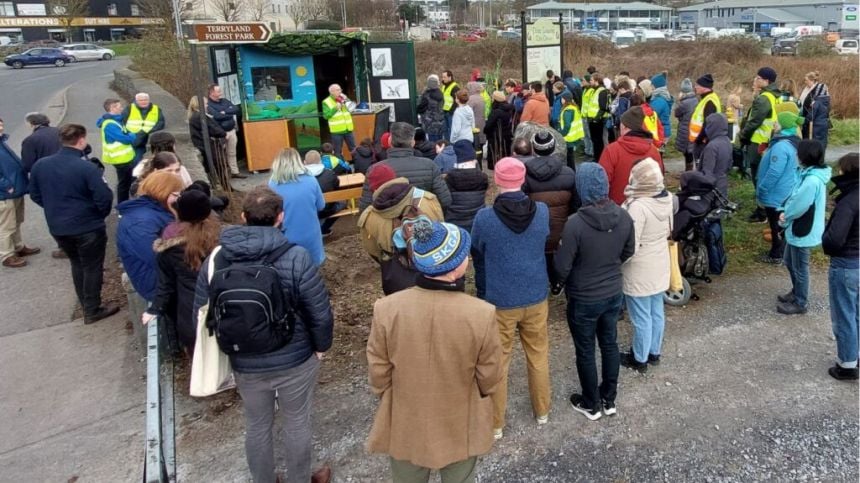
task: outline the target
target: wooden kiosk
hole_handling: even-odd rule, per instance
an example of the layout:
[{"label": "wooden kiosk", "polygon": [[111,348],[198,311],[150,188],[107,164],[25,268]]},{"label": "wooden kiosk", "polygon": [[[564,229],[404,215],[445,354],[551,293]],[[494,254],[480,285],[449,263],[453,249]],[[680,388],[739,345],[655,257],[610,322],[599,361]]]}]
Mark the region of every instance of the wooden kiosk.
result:
[{"label": "wooden kiosk", "polygon": [[[327,122],[322,115],[322,102],[328,95],[328,86],[334,83],[341,85],[345,95],[355,104],[352,113],[356,143],[367,137],[377,142],[393,120],[416,123],[414,50],[411,42],[368,43],[366,32],[310,31],[275,34],[267,44],[234,46],[220,55],[216,49],[211,59],[217,82],[235,97],[241,97],[245,148],[249,171],[269,170],[274,157],[283,147],[294,147],[303,152],[320,148],[321,144],[330,140]],[[343,158],[350,160],[351,156],[344,144]]]}]

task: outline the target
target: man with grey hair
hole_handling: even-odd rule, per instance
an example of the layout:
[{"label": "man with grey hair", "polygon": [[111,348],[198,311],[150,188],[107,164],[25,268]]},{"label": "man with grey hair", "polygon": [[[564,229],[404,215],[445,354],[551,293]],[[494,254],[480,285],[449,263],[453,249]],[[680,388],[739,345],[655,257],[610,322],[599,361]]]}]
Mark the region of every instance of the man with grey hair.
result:
[{"label": "man with grey hair", "polygon": [[342,150],[344,141],[345,141],[351,154],[356,147],[353,131],[354,129],[352,117],[347,104],[349,100],[343,93],[341,86],[337,84],[332,84],[328,90],[330,95],[322,101],[323,116],[328,122],[329,130],[331,137],[331,143],[334,148],[334,152],[339,158],[343,154]]},{"label": "man with grey hair", "polygon": [[[391,144],[386,162],[394,171],[398,177],[407,178],[412,186],[436,195],[443,210],[451,205],[452,197],[438,165],[428,158],[416,157],[413,150],[415,129],[411,124],[403,122],[396,122],[391,124],[389,131]],[[370,206],[373,200],[373,193],[370,188],[368,179],[366,179],[359,204],[361,211]]]},{"label": "man with grey hair", "polygon": [[55,154],[62,148],[58,129],[54,127],[50,126],[50,121],[46,115],[37,112],[33,112],[26,115],[25,120],[31,128],[33,132],[22,141],[21,150],[21,158],[23,167],[26,174],[29,174],[34,164],[41,158]]},{"label": "man with grey hair", "polygon": [[140,92],[135,95],[134,102],[130,103],[122,112],[122,124],[128,133],[136,134],[141,133],[137,138],[133,145],[135,152],[134,162],[135,164],[142,158],[145,153],[149,134],[164,129],[165,125],[163,114],[159,106],[151,102],[149,94],[144,92]]}]

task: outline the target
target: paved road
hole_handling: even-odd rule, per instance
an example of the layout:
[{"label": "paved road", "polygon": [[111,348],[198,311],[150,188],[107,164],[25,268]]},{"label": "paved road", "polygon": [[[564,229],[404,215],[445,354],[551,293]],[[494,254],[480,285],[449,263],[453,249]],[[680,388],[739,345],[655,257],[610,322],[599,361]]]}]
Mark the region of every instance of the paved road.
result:
[{"label": "paved road", "polygon": [[[86,481],[131,481],[139,479],[143,450],[144,367],[140,353],[127,329],[125,312],[91,326],[83,326],[81,319],[70,321],[75,302],[68,261],[52,259],[49,253],[54,246],[41,210],[28,200],[23,234],[26,244],[41,247],[44,252],[31,258],[29,266],[19,270],[0,269],[0,365],[3,369],[0,381],[0,455],[0,481]],[[56,123],[62,112],[66,112],[65,121],[82,123],[90,130],[89,141],[100,156],[100,140],[93,124],[101,114],[103,98],[116,95],[108,89],[112,70],[128,62],[121,60],[75,64],[64,68],[36,68],[17,71],[0,68],[0,85],[4,86],[0,100],[0,113],[11,136],[11,144],[16,150],[29,130],[23,125],[26,112],[42,110]],[[116,257],[112,239],[108,246],[108,257]],[[111,179],[114,173],[108,168],[107,175]]]}]

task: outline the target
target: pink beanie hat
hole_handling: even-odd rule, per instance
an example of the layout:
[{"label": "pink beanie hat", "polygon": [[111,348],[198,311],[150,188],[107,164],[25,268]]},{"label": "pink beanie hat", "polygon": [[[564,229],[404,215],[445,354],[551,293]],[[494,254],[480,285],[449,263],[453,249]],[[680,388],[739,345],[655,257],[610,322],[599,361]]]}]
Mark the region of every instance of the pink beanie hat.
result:
[{"label": "pink beanie hat", "polygon": [[524,182],[526,173],[526,168],[522,162],[512,157],[506,157],[496,162],[494,169],[494,177],[495,183],[499,188],[506,189],[520,189]]}]

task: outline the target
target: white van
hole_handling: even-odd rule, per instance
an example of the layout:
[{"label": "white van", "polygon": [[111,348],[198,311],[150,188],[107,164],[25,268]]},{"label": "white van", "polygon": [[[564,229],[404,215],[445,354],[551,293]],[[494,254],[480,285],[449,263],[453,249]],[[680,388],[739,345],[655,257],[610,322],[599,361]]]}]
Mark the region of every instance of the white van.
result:
[{"label": "white van", "polygon": [[808,25],[804,26],[799,26],[794,28],[793,32],[793,36],[796,37],[808,36],[821,35],[823,34],[823,30],[822,26],[818,25]]},{"label": "white van", "polygon": [[735,36],[741,36],[746,35],[746,30],[742,28],[725,28],[717,31],[714,37],[721,38]]},{"label": "white van", "polygon": [[701,27],[697,29],[697,38],[711,38],[716,37],[717,29],[713,27]]},{"label": "white van", "polygon": [[666,36],[663,32],[656,30],[643,29],[637,36],[639,42],[646,42],[660,40],[667,40]]},{"label": "white van", "polygon": [[628,47],[636,42],[636,35],[632,31],[626,30],[617,30],[612,32],[611,40],[614,45],[619,48],[624,48]]},{"label": "white van", "polygon": [[841,39],[836,41],[834,49],[837,53],[844,55],[857,55],[860,50],[858,50],[858,39]]},{"label": "white van", "polygon": [[770,32],[770,36],[775,38],[790,35],[793,31],[793,29],[789,27],[773,27]]}]

